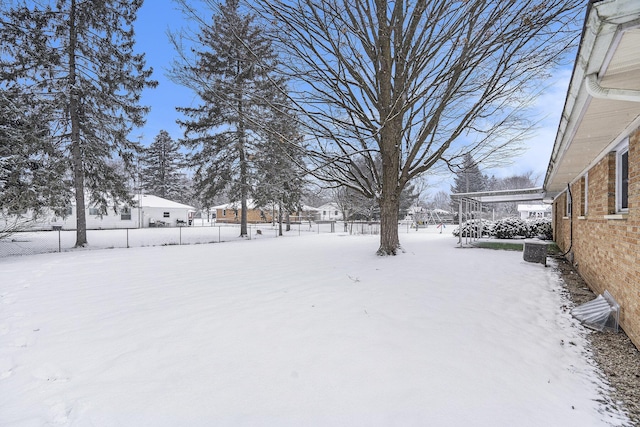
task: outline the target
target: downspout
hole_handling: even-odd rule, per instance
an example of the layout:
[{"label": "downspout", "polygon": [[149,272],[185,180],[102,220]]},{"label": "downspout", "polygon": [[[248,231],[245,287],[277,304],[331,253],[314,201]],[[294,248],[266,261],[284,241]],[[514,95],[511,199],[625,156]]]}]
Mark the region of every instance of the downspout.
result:
[{"label": "downspout", "polygon": [[625,89],[605,88],[598,83],[598,78],[597,73],[586,75],[586,90],[588,94],[594,98],[633,102],[640,102],[640,91],[638,90]]},{"label": "downspout", "polygon": [[569,247],[566,252],[564,252],[560,257],[564,257],[570,253],[573,245],[573,208],[574,210],[572,195],[570,187],[570,184],[567,184],[567,196],[571,201],[571,213],[569,213],[570,229],[570,243]]}]

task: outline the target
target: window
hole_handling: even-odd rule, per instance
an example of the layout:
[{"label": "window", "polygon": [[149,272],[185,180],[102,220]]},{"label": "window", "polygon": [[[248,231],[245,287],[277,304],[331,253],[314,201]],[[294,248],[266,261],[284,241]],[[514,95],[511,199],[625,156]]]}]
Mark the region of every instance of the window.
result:
[{"label": "window", "polygon": [[170,212],[163,212],[163,217],[166,218],[170,218]]},{"label": "window", "polygon": [[124,206],[121,211],[121,220],[131,220],[131,211],[130,207],[126,206]]},{"label": "window", "polygon": [[71,216],[73,213],[73,208],[71,207],[65,207],[62,212],[62,216],[66,218],[67,217]]},{"label": "window", "polygon": [[100,215],[100,212],[98,208],[89,208],[89,215],[98,216]]},{"label": "window", "polygon": [[569,189],[567,190],[566,199],[566,217],[571,217],[572,213],[572,195]]},{"label": "window", "polygon": [[628,190],[629,182],[628,159],[629,149],[628,144],[628,140],[627,140],[617,148],[616,153],[616,208],[617,212],[628,212]]}]

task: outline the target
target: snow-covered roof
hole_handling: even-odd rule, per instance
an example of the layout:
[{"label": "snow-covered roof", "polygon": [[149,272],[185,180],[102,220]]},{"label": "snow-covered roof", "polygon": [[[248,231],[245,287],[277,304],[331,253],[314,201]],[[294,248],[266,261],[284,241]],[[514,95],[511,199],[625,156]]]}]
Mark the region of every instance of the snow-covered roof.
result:
[{"label": "snow-covered roof", "polygon": [[321,210],[332,209],[339,210],[338,207],[337,203],[333,202],[329,202],[324,204],[318,208],[316,209]]},{"label": "snow-covered roof", "polygon": [[319,211],[322,209],[317,208],[307,205],[303,205],[301,210],[304,211]]},{"label": "snow-covered roof", "polygon": [[[239,201],[235,202],[231,202],[211,207],[210,209],[241,209],[241,203],[242,202]],[[253,199],[247,199],[247,205],[248,209],[260,209],[260,207],[256,206],[256,205]]]},{"label": "snow-covered roof", "polygon": [[[134,200],[138,201],[139,200],[142,207],[157,208],[167,208],[186,209],[196,211],[194,207],[176,202],[156,196],[152,195],[143,195],[139,196],[135,196]],[[139,198],[137,197],[141,197],[141,201]]]},{"label": "snow-covered roof", "polygon": [[[228,209],[240,209],[240,201],[236,202],[232,202],[215,206],[210,207],[210,209],[215,210],[219,209],[223,210]],[[253,199],[247,199],[247,207],[250,209],[272,209],[272,206],[263,206],[261,207],[256,205]],[[321,209],[306,205],[303,205],[301,211],[317,211],[321,210]]]}]

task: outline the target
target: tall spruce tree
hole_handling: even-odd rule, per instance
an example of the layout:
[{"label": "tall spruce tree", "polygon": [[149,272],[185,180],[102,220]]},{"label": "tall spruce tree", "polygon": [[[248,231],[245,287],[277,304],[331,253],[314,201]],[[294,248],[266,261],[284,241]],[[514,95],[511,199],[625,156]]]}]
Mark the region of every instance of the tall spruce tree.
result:
[{"label": "tall spruce tree", "polygon": [[[253,198],[257,205],[262,206],[272,205],[278,208],[279,235],[282,235],[283,216],[301,209],[301,202],[304,185],[303,172],[303,152],[300,144],[301,136],[291,107],[287,98],[283,96],[276,96],[274,108],[269,111],[265,127],[262,132],[264,140],[262,147],[255,160],[256,174],[256,184],[253,191]],[[287,220],[287,232],[290,228],[290,224]]]},{"label": "tall spruce tree", "polygon": [[189,197],[189,189],[185,182],[184,175],[182,170],[185,165],[185,157],[180,151],[180,144],[172,139],[166,130],[161,130],[155,138],[153,142],[148,148],[144,149],[141,158],[141,177],[142,185],[145,191],[160,197],[167,198],[176,201],[185,202]]},{"label": "tall spruce tree", "polygon": [[482,174],[477,163],[470,154],[465,154],[462,165],[461,165],[454,178],[454,184],[451,189],[452,193],[462,193],[477,192],[485,190],[487,186],[487,177]]},{"label": "tall spruce tree", "polygon": [[[0,217],[5,218],[0,229],[0,238],[7,236],[29,224],[47,207],[53,207],[57,214],[61,213],[60,208],[67,205],[71,195],[68,180],[65,180],[65,162],[53,143],[49,130],[43,117],[47,117],[46,104],[40,104],[32,95],[21,92],[21,86],[6,87],[5,82],[0,82]],[[19,215],[29,209],[32,215],[24,216]]]},{"label": "tall spruce tree", "polygon": [[33,36],[38,34],[19,22],[14,22],[9,15],[9,2],[0,1],[0,52],[4,53],[0,57],[0,214],[5,217],[5,229],[0,231],[0,235],[6,236],[10,232],[18,230],[12,225],[27,224],[22,220],[14,217],[16,213],[32,210],[30,217],[35,217],[46,207],[52,207],[60,213],[60,208],[67,205],[71,195],[69,183],[65,178],[64,159],[60,156],[48,125],[52,112],[47,103],[22,80],[24,73],[17,74],[11,66],[12,53],[15,49],[12,40],[18,35],[33,42]]},{"label": "tall spruce tree", "polygon": [[144,56],[133,52],[134,38],[133,23],[143,0],[120,1],[116,0],[87,1],[73,0],[15,1],[7,11],[7,20],[15,25],[5,27],[2,33],[4,50],[2,61],[3,78],[29,87],[52,112],[48,125],[57,147],[67,159],[67,166],[72,175],[77,219],[76,247],[87,245],[85,209],[88,203],[105,211],[112,205],[115,210],[120,202],[131,202],[126,185],[126,178],[116,172],[109,160],[116,154],[129,166],[139,146],[127,137],[134,126],[142,126],[147,108],[139,105],[140,92],[147,86],[156,86],[156,82],[150,80],[151,70],[145,68]]},{"label": "tall spruce tree", "polygon": [[[276,73],[277,57],[264,29],[257,24],[253,15],[241,13],[238,0],[229,0],[217,9],[211,23],[201,22],[199,35],[190,50],[183,48],[179,36],[174,35],[173,41],[180,57],[176,62],[171,74],[175,81],[193,89],[202,101],[198,107],[178,108],[187,118],[178,122],[185,128],[184,144],[193,151],[188,162],[196,167],[195,182],[196,191],[200,193],[206,207],[221,191],[226,191],[232,201],[239,201],[241,205],[241,236],[247,236],[247,201],[254,184],[256,170],[254,160],[259,157],[265,143],[263,131],[266,127],[278,88],[284,86]],[[189,10],[188,0],[179,0],[185,10]]]}]

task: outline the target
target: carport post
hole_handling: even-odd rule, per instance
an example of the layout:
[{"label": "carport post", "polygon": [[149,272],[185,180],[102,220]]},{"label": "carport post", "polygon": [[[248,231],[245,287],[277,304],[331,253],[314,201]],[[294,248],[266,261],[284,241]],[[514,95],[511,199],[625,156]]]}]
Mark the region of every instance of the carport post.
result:
[{"label": "carport post", "polygon": [[462,246],[462,206],[463,200],[461,197],[459,200],[459,244],[461,248]]}]

